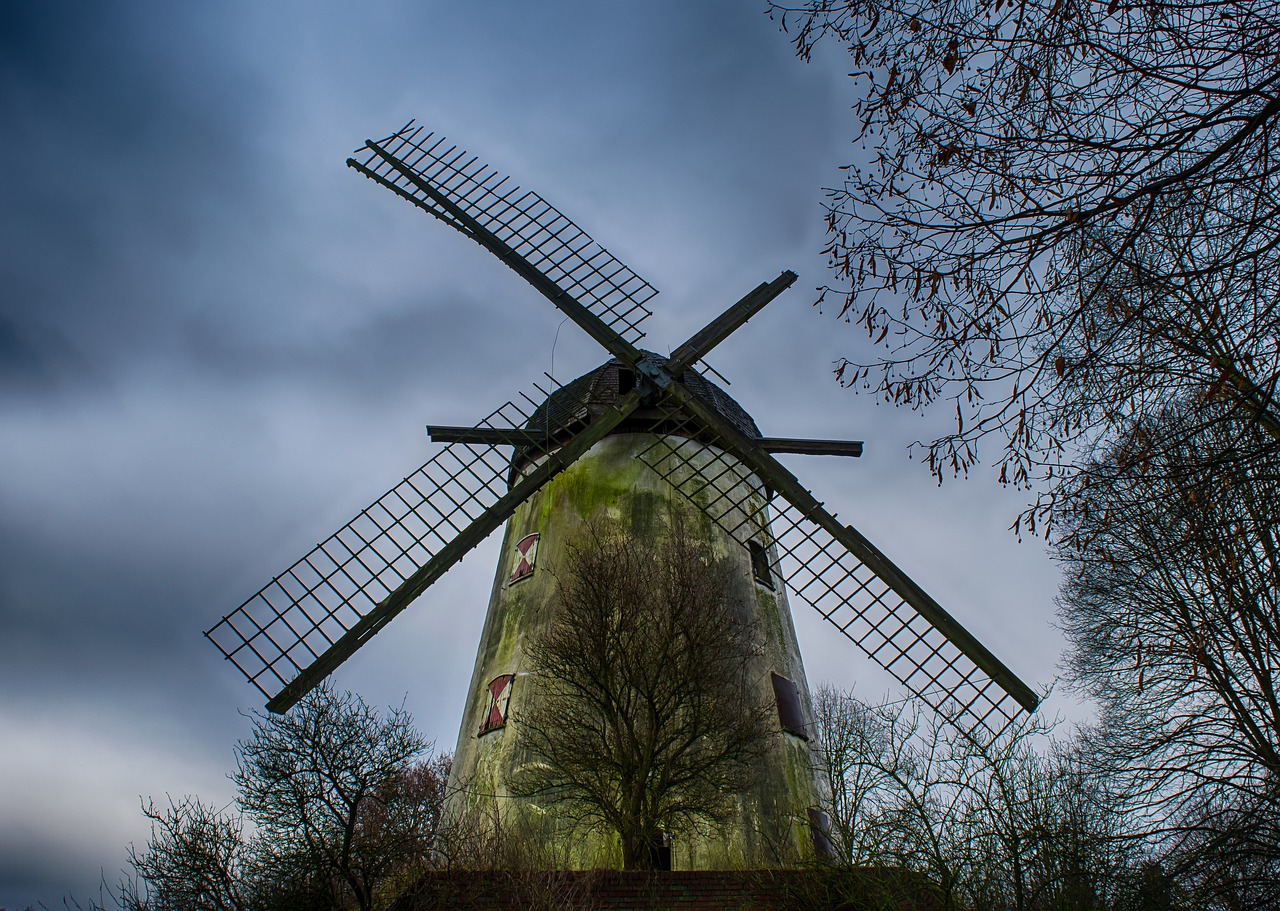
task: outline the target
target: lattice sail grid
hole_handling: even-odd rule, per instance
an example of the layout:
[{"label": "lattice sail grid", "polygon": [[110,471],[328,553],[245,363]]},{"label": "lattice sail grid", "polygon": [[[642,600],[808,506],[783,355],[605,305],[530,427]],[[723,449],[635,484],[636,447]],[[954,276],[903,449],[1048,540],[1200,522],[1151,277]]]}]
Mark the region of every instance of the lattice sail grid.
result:
[{"label": "lattice sail grid", "polygon": [[[633,345],[645,335],[638,327],[651,313],[646,304],[658,291],[604,249],[574,223],[535,192],[526,191],[458,147],[411,121],[404,129],[377,143],[387,152],[408,166],[417,176],[476,221]],[[472,233],[411,180],[369,149],[359,165],[463,233]]]},{"label": "lattice sail grid", "polygon": [[[205,633],[208,637],[269,700],[429,560],[507,492],[511,448],[455,442],[437,454]],[[477,426],[484,428],[525,426],[537,403],[526,395],[521,403],[510,402],[494,411]],[[540,402],[548,393],[539,387]]]},{"label": "lattice sail grid", "polygon": [[783,556],[782,575],[790,591],[817,611],[907,689],[962,729],[971,730],[978,724],[996,737],[1023,712],[1019,704],[955,645],[829,533],[788,502],[772,522],[778,549]]},{"label": "lattice sail grid", "polygon": [[906,688],[965,732],[981,728],[996,737],[1023,711],[1016,701],[891,587],[826,530],[786,500],[771,521],[755,475],[724,446],[708,443],[708,431],[689,422],[683,430],[671,429],[640,455],[641,460],[702,508],[722,529],[744,542],[754,529],[769,529],[779,565],[771,567],[772,575],[785,581],[789,594],[808,604]]}]

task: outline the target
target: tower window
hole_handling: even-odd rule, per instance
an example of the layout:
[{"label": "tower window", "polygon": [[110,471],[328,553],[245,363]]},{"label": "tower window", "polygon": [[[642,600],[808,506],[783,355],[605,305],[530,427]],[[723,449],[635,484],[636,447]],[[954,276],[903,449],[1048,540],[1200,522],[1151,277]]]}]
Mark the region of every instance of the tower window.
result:
[{"label": "tower window", "polygon": [[532,575],[535,567],[538,544],[540,535],[535,533],[524,537],[514,546],[512,569],[509,584],[514,583]]},{"label": "tower window", "polygon": [[819,860],[828,861],[834,859],[836,852],[830,838],[830,825],[828,815],[822,810],[818,808],[809,808],[807,812],[810,831],[816,855]]},{"label": "tower window", "polygon": [[756,582],[765,586],[770,589],[774,589],[774,584],[767,551],[763,544],[752,539],[748,544],[753,576]]},{"label": "tower window", "polygon": [[626,367],[619,367],[617,374],[618,390],[618,396],[621,397],[633,391],[636,385],[636,379],[634,370]]},{"label": "tower window", "polygon": [[489,696],[488,705],[486,712],[478,733],[482,734],[503,727],[506,722],[511,690],[515,674],[504,674],[493,679],[487,687]]},{"label": "tower window", "polygon": [[672,867],[672,848],[670,836],[667,832],[661,831],[656,843],[647,846],[651,869],[657,871],[670,871]]},{"label": "tower window", "polygon": [[808,736],[801,704],[799,689],[793,681],[775,673],[770,673],[781,727],[786,732],[808,740]]}]

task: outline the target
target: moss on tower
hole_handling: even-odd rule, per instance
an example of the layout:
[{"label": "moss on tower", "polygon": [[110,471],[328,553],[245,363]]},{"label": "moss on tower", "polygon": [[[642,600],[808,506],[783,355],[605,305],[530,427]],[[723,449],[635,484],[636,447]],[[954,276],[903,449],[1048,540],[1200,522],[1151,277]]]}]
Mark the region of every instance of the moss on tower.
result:
[{"label": "moss on tower", "polygon": [[[558,836],[574,846],[565,864],[582,867],[619,864],[618,840],[607,831],[568,833],[569,823],[557,818],[553,803],[511,797],[508,785],[523,761],[518,721],[510,720],[498,729],[480,733],[480,724],[488,710],[488,684],[501,674],[516,674],[510,695],[509,717],[538,694],[538,669],[529,665],[524,645],[543,632],[555,612],[555,573],[568,545],[592,517],[603,515],[620,522],[641,542],[657,542],[678,519],[719,557],[730,559],[735,569],[732,595],[750,611],[760,640],[752,678],[759,681],[760,697],[772,703],[771,671],[796,683],[806,718],[812,718],[808,690],[784,590],[777,581],[773,590],[755,581],[746,542],[728,534],[708,516],[709,497],[692,501],[637,456],[656,442],[651,434],[623,433],[607,437],[520,507],[508,523],[455,754],[448,812],[468,811],[479,819],[501,817],[511,833],[523,827],[545,839],[547,823],[560,829]],[[807,809],[818,805],[820,784],[809,742],[777,726],[757,767],[757,785],[737,798],[736,807],[724,825],[675,841],[672,847],[673,866],[682,869],[716,869],[791,865],[814,858],[807,826]],[[525,535],[540,535],[533,574],[515,583],[510,580],[513,548]],[[764,517],[762,492],[756,484],[749,490],[735,490],[734,501],[750,503]],[[767,528],[747,522],[742,533],[751,528],[777,565]],[[679,438],[666,438],[668,446],[692,445]],[[675,470],[689,472],[680,459],[673,459]]]}]

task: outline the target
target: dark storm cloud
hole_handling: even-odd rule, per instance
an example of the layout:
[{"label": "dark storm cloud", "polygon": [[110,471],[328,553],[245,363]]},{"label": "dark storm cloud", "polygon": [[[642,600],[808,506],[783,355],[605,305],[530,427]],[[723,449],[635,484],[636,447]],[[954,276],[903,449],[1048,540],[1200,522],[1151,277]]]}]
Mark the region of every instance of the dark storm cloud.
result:
[{"label": "dark storm cloud", "polygon": [[6,4],[0,14],[0,106],[10,135],[0,151],[0,201],[6,216],[0,223],[0,266],[6,291],[0,306],[10,337],[21,341],[24,357],[10,362],[8,371],[47,381],[50,371],[66,382],[77,376],[59,368],[74,360],[108,372],[163,336],[166,324],[185,302],[174,297],[174,272],[184,268],[218,222],[221,199],[254,200],[254,175],[244,164],[254,101],[263,96],[243,74],[210,60],[206,29],[220,25],[207,17],[181,15],[171,3],[140,6],[48,4]]},{"label": "dark storm cloud", "polygon": [[0,315],[0,396],[9,393],[29,393],[52,389],[84,379],[89,372],[84,356],[71,345],[64,334],[50,327],[31,322],[21,325],[16,321]]},{"label": "dark storm cloud", "polygon": [[[77,9],[57,4],[5,9],[2,104],[21,141],[0,149],[0,167],[22,179],[4,181],[3,257],[5,341],[21,355],[7,359],[8,387],[99,380],[144,361],[188,358],[218,373],[314,361],[329,342],[310,331],[318,321],[344,332],[359,312],[383,326],[399,317],[378,312],[389,299],[361,300],[360,276],[324,275],[326,251],[339,245],[342,222],[319,223],[288,137],[296,108],[323,103],[384,105],[387,86],[418,86],[433,107],[463,106],[468,97],[499,98],[508,106],[472,140],[494,139],[494,159],[518,167],[522,141],[541,140],[526,166],[547,185],[539,188],[570,211],[592,208],[635,223],[658,241],[657,255],[635,266],[646,274],[665,270],[664,233],[677,237],[689,222],[713,226],[764,192],[788,201],[786,219],[812,208],[797,191],[812,178],[791,168],[787,145],[810,141],[825,93],[813,92],[804,104],[782,103],[790,82],[776,77],[783,67],[817,85],[812,73],[794,66],[784,43],[749,17],[702,5],[656,17],[574,3],[556,13],[515,8],[471,16],[418,9],[325,22],[288,4],[264,13],[250,4],[191,9],[159,3]],[[341,165],[341,156],[363,136],[355,123],[332,141],[322,192],[343,201],[362,193],[356,212],[387,205]],[[352,50],[342,31],[362,27],[403,57],[336,54],[333,60],[313,58],[317,44]],[[444,86],[418,71],[417,41],[451,32],[458,38],[435,49],[437,67],[459,78]],[[328,365],[327,373],[404,370],[405,360],[381,357]],[[688,189],[671,175],[691,174],[719,211],[684,205]],[[643,173],[583,166],[615,159],[642,161]],[[405,251],[427,238],[419,224],[401,239]],[[568,155],[563,162],[537,160],[538,149]],[[728,147],[704,141],[709,132],[732,136]],[[588,226],[611,246],[610,224]],[[449,318],[436,315],[435,334],[447,332]],[[305,129],[334,130],[312,116]],[[582,32],[567,41],[560,31],[575,24]],[[299,69],[312,73],[316,86],[301,84]],[[574,53],[546,51],[556,39]],[[400,123],[388,118],[372,135]]]},{"label": "dark storm cloud", "polygon": [[[21,782],[0,799],[0,905],[55,904],[68,888],[85,894],[146,832],[136,811],[138,794],[195,793],[224,799],[229,748],[245,727],[236,710],[261,703],[199,633],[429,456],[423,423],[473,423],[551,369],[562,382],[605,359],[599,347],[484,251],[348,170],[342,159],[366,137],[381,137],[415,115],[545,196],[660,289],[647,344],[665,352],[746,291],[788,267],[802,273],[798,286],[733,336],[712,359],[735,381],[731,390],[771,434],[866,437],[869,455],[854,466],[795,465],[857,524],[935,584],[973,553],[963,537],[938,559],[921,541],[951,533],[931,516],[928,536],[908,517],[925,505],[933,483],[900,455],[921,425],[832,389],[829,362],[857,351],[858,335],[810,315],[811,288],[821,280],[819,189],[848,158],[844,71],[802,66],[759,10],[733,0],[619,5],[583,0],[340,4],[233,2],[200,5],[140,2],[0,4],[0,262],[0,742],[0,780]],[[490,541],[341,670],[338,681],[385,705],[405,696],[442,747],[451,747],[496,555]],[[848,651],[823,639],[813,667],[851,665]],[[891,483],[910,473],[921,483],[908,495]],[[985,565],[970,558],[977,587]]]}]

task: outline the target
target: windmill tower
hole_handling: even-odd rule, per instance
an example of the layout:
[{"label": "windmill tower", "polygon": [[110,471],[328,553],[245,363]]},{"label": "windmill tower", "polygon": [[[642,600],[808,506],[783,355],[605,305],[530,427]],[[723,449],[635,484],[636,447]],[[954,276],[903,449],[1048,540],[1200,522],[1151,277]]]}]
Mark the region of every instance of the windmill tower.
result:
[{"label": "windmill tower", "polygon": [[[727,597],[745,611],[758,638],[749,660],[750,702],[776,706],[772,733],[754,764],[753,787],[737,797],[728,821],[710,833],[669,838],[661,857],[683,869],[760,867],[811,859],[824,838],[818,809],[823,782],[817,781],[806,719],[811,717],[810,700],[785,588],[777,578],[777,557],[769,524],[767,488],[747,467],[663,407],[640,407],[573,463],[542,486],[508,521],[498,568],[455,751],[450,810],[484,820],[501,811],[518,818],[508,828],[539,820],[555,810],[531,799],[513,800],[510,784],[530,760],[521,742],[521,710],[540,698],[542,669],[527,651],[557,614],[557,580],[542,567],[562,565],[565,547],[580,538],[586,525],[605,516],[625,526],[630,546],[655,555],[674,525],[692,531],[709,552],[732,565]],[[524,428],[588,424],[613,409],[638,385],[634,370],[617,357],[551,393]],[[755,423],[728,394],[695,372],[684,379],[722,418],[752,441],[761,439]],[[581,838],[556,839],[572,846],[575,865],[598,868],[617,861],[617,849],[607,837]],[[517,475],[534,464],[539,449],[517,446],[511,464]],[[435,439],[466,438],[465,428],[427,428]],[[653,366],[666,370],[671,360],[642,351]]]},{"label": "windmill tower", "polygon": [[[510,805],[508,784],[520,761],[517,706],[538,696],[537,668],[522,665],[527,645],[555,611],[555,581],[540,568],[554,564],[577,528],[602,509],[628,521],[642,540],[654,540],[673,522],[691,518],[714,553],[737,563],[736,592],[750,606],[765,640],[751,675],[777,707],[776,733],[762,756],[758,785],[740,798],[732,831],[671,846],[677,868],[768,865],[811,857],[823,843],[808,733],[809,697],[791,619],[788,593],[818,610],[839,632],[914,694],[964,729],[994,734],[1038,703],[1033,691],[859,532],[835,518],[773,455],[777,453],[860,455],[861,443],[765,438],[745,411],[704,374],[706,354],[796,280],[790,271],[753,290],[664,358],[637,347],[655,290],[536,193],[522,190],[469,155],[412,123],[384,140],[369,142],[347,165],[489,249],[598,342],[611,357],[604,365],[562,387],[536,390],[495,410],[475,427],[427,427],[432,440],[447,444],[434,457],[205,633],[265,696],[270,711],[285,712],[486,537],[506,523],[502,552],[454,759],[458,799]],[[597,864],[608,845],[586,841],[575,862]]]}]

